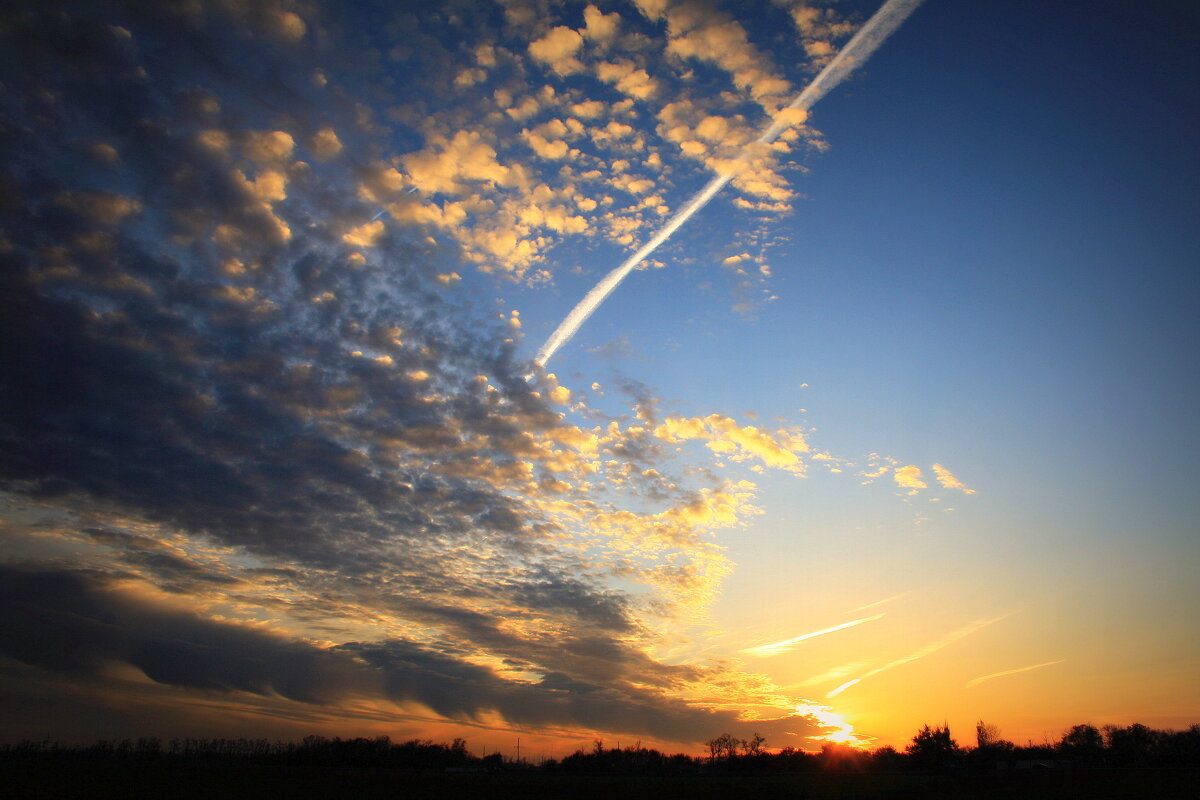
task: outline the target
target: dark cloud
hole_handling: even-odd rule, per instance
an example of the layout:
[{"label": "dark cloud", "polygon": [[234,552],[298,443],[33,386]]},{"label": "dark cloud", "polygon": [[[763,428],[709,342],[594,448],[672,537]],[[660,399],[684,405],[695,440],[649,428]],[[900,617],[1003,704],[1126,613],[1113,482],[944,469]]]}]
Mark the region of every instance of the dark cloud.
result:
[{"label": "dark cloud", "polygon": [[[98,574],[73,571],[38,571],[0,568],[0,651],[27,664],[79,677],[97,677],[113,662],[132,664],[156,682],[199,690],[234,691],[284,698],[303,703],[327,705],[353,697],[418,703],[449,719],[473,720],[494,711],[513,723],[534,726],[581,726],[592,729],[622,731],[674,740],[694,739],[716,729],[746,729],[732,714],[693,707],[654,691],[621,684],[589,682],[551,671],[538,680],[510,680],[485,667],[401,639],[323,647],[258,628],[208,619],[189,611],[163,606],[129,588],[119,588]],[[811,720],[791,718],[790,727],[812,730]],[[765,720],[759,727],[769,731],[785,723]]]},{"label": "dark cloud", "polygon": [[252,628],[205,619],[195,614],[155,606],[145,598],[113,590],[98,576],[75,572],[28,572],[3,568],[0,592],[5,609],[0,628],[0,643],[5,653],[23,662],[57,672],[86,676],[97,674],[110,663],[129,663],[157,682],[189,688],[272,694],[307,703],[329,702],[353,690],[366,692],[368,687],[350,659]]},{"label": "dark cloud", "polygon": [[[302,198],[279,212],[298,233],[287,244],[271,242],[263,207],[251,208],[225,166],[195,151],[189,134],[160,121],[177,111],[160,84],[122,83],[123,36],[94,21],[30,12],[11,36],[42,70],[43,91],[50,93],[47,127],[62,134],[79,119],[123,154],[122,182],[137,196],[73,186],[92,177],[49,148],[42,130],[10,128],[7,152],[20,167],[15,191],[20,203],[5,214],[3,358],[6,369],[0,396],[4,457],[0,472],[7,485],[45,498],[80,494],[237,545],[339,567],[378,558],[372,545],[399,535],[428,538],[484,530],[518,533],[524,521],[503,495],[435,468],[476,431],[487,440],[472,452],[501,462],[527,426],[551,426],[555,419],[526,386],[508,348],[423,283],[429,266],[420,249],[389,236],[371,265],[354,264],[325,231],[308,232],[325,209]],[[229,258],[258,262],[241,277],[222,273],[222,254],[198,237],[184,248],[165,240],[159,221],[179,233],[180,218],[233,226],[252,244]],[[471,383],[480,373],[505,389],[517,413],[498,417]],[[111,229],[122,203],[137,208],[98,250],[92,247],[97,213]],[[8,114],[28,123],[21,101],[15,81],[5,98]],[[381,451],[384,439],[401,442],[402,462]],[[430,373],[425,386],[402,380],[406,369]],[[109,115],[111,98],[129,98],[121,118]],[[354,196],[352,185],[325,187],[329,196]],[[424,398],[436,391],[448,399],[434,404]],[[403,329],[402,345],[386,334]],[[393,359],[386,368],[372,357]],[[331,302],[313,302],[328,291]]]},{"label": "dark cloud", "polygon": [[109,546],[119,553],[123,562],[130,567],[134,575],[148,574],[153,576],[157,584],[166,590],[181,593],[202,592],[215,586],[228,587],[236,586],[244,582],[211,559],[202,563],[182,553],[177,549],[151,536],[137,535],[99,529],[89,529],[84,532],[95,542]]},{"label": "dark cloud", "polygon": [[414,647],[411,643],[394,641],[371,644],[348,644],[343,648],[382,669],[385,694],[398,700],[415,700],[449,718],[475,717],[483,709],[498,711],[504,718],[520,725],[541,726],[574,725],[596,730],[615,730],[679,741],[695,740],[708,730],[739,725],[733,715],[692,707],[654,692],[580,681],[558,673],[547,673],[540,681],[527,683],[501,679],[491,670]]}]

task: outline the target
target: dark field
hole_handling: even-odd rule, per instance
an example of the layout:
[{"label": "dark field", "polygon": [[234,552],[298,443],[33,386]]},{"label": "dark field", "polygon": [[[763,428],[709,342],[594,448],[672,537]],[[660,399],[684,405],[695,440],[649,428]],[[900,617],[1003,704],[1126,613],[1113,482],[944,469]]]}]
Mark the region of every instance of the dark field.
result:
[{"label": "dark field", "polygon": [[453,798],[567,798],[571,800],[619,800],[687,798],[779,798],[829,800],[912,798],[916,800],[939,798],[1006,798],[1036,800],[1052,798],[1172,798],[1200,799],[1200,770],[1193,768],[1150,768],[942,773],[824,774],[795,774],[764,776],[667,776],[559,775],[530,772],[502,773],[458,773],[406,771],[389,769],[266,765],[62,760],[37,758],[0,761],[0,794],[14,798],[404,798],[442,800]]}]

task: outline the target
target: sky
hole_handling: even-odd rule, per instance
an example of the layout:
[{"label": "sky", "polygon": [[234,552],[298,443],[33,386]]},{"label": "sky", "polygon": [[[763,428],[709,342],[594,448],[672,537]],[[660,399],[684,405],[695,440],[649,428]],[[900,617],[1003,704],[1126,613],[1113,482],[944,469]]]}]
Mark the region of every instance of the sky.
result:
[{"label": "sky", "polygon": [[[56,1],[8,5],[0,27],[0,739],[144,736],[465,738],[476,754],[564,755],[597,739],[697,753],[717,734],[765,735],[768,747],[903,746],[922,725],[946,723],[963,744],[983,719],[1016,743],[1055,741],[1074,723],[1184,727],[1200,720],[1200,561],[1196,397],[1200,384],[1199,13],[1192,3],[925,1],[806,112],[789,106],[880,7],[872,2],[670,0],[387,2],[203,0],[169,4]],[[543,365],[536,356],[574,306],[719,175],[729,182],[638,266]]]}]

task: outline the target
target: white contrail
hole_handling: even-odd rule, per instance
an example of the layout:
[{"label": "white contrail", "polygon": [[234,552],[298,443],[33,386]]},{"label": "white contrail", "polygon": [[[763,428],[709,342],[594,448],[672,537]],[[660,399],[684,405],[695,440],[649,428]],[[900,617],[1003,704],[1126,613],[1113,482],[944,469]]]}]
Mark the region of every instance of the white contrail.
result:
[{"label": "white contrail", "polygon": [[982,619],[971,623],[965,627],[955,631],[907,656],[895,660],[870,671],[855,679],[848,681],[826,694],[826,698],[832,698],[861,681],[897,667],[925,657],[943,649],[980,630],[1005,619],[1012,614],[1005,614],[989,619]]},{"label": "white contrail", "polygon": [[885,614],[881,613],[874,616],[858,619],[821,630],[815,631],[781,641],[756,647],[744,649],[738,652],[764,657],[775,655],[788,652],[794,644],[831,633],[839,631],[865,623],[883,618]]},{"label": "white contrail", "polygon": [[906,591],[891,596],[887,598],[864,605],[852,610],[851,613],[866,610],[887,604],[903,598],[907,596],[908,592]]},{"label": "white contrail", "polygon": [[968,681],[963,688],[972,688],[986,681],[996,678],[1019,674],[1066,662],[1065,659],[1052,661],[1036,664],[1019,668],[1007,670],[986,675]]},{"label": "white contrail", "polygon": [[[760,146],[771,142],[792,123],[789,115],[781,113],[753,144],[748,146],[725,174],[715,176],[668,221],[652,238],[593,287],[565,318],[542,346],[534,360],[542,367],[556,351],[571,338],[602,302],[632,270],[704,206],[737,174],[739,165]],[[915,10],[922,0],[888,0],[821,72],[787,107],[807,112],[809,108],[846,78],[852,71],[865,62],[892,32]]]}]

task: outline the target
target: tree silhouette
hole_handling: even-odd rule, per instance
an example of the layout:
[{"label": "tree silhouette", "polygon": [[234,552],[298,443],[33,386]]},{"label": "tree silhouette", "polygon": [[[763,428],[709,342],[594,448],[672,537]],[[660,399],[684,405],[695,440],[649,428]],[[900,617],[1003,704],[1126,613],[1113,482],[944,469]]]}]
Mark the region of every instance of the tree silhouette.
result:
[{"label": "tree silhouette", "polygon": [[938,769],[950,766],[961,752],[946,725],[931,728],[927,723],[919,730],[906,750],[915,766],[928,769]]},{"label": "tree silhouette", "polygon": [[1104,730],[1109,756],[1114,763],[1121,766],[1139,766],[1148,762],[1152,751],[1156,749],[1162,736],[1157,732],[1138,722],[1125,728],[1114,726],[1105,726]]},{"label": "tree silhouette", "polygon": [[993,769],[1005,762],[1010,761],[1016,748],[1013,742],[1001,738],[998,726],[979,720],[976,725],[976,748],[967,751],[965,759],[976,768]]},{"label": "tree silhouette", "polygon": [[736,755],[737,749],[741,743],[740,740],[728,733],[724,733],[706,742],[710,752],[710,760],[714,762],[721,760],[730,760]]},{"label": "tree silhouette", "polygon": [[1100,731],[1091,724],[1078,724],[1069,729],[1059,742],[1058,749],[1065,755],[1083,763],[1099,763],[1103,757],[1104,740]]},{"label": "tree silhouette", "polygon": [[977,747],[980,749],[987,749],[994,746],[1001,740],[998,726],[992,724],[988,724],[981,720],[976,723],[976,731]]},{"label": "tree silhouette", "polygon": [[766,740],[755,731],[751,740],[743,740],[741,743],[743,754],[747,756],[758,756],[764,752],[763,747]]}]

